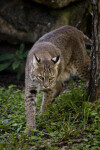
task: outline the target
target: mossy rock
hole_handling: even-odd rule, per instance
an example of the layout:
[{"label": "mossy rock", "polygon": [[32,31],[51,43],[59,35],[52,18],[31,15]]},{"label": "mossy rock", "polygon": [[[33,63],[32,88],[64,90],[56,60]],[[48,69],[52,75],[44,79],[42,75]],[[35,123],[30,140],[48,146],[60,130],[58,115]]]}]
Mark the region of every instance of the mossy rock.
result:
[{"label": "mossy rock", "polygon": [[[54,9],[35,3],[31,1],[23,1],[13,0],[15,1],[9,0],[0,0],[0,41],[6,41],[12,44],[27,43],[33,43],[44,34],[48,32],[61,26],[68,25],[76,26],[82,22],[82,26],[81,30],[86,31],[84,30],[87,26],[87,23],[88,21],[84,16],[86,12],[87,10],[88,12],[88,6],[89,4],[87,0],[81,1],[80,1],[76,4],[72,4],[67,7],[65,7],[61,9]],[[83,21],[84,19],[84,23]]]}]

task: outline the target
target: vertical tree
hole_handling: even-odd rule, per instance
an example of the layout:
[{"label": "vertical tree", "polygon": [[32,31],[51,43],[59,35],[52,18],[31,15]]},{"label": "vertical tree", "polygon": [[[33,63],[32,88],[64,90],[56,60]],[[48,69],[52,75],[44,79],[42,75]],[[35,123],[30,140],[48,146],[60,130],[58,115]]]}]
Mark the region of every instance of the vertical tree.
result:
[{"label": "vertical tree", "polygon": [[93,39],[92,53],[91,60],[92,58],[91,69],[90,84],[89,91],[90,97],[90,101],[92,101],[98,98],[100,98],[100,0],[91,0],[92,8],[93,8],[92,21],[92,41]]}]

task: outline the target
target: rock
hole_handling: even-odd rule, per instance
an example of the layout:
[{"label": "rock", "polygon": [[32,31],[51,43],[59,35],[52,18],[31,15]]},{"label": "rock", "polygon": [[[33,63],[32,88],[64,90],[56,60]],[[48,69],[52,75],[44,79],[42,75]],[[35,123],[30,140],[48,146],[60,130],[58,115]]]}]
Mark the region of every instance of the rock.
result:
[{"label": "rock", "polygon": [[56,8],[60,8],[64,7],[68,5],[72,2],[79,1],[77,0],[32,0],[38,3],[46,5],[50,7]]},{"label": "rock", "polygon": [[6,41],[12,44],[27,43],[33,43],[40,37],[44,34],[48,32],[61,26],[68,25],[76,26],[79,24],[81,29],[81,22],[82,24],[82,30],[85,31],[86,31],[86,27],[85,29],[84,26],[87,27],[87,21],[84,16],[88,7],[88,2],[87,0],[81,1],[74,5],[74,4],[69,6],[62,9],[54,9],[48,8],[44,6],[37,4],[31,1],[27,1],[21,0],[22,1],[16,0],[0,0],[0,41]]}]

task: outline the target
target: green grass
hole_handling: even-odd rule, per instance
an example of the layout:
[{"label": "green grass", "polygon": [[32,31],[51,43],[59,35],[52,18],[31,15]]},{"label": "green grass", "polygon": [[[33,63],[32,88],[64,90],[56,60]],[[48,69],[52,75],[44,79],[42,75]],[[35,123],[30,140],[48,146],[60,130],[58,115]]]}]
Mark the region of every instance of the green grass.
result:
[{"label": "green grass", "polygon": [[[91,103],[90,103],[88,99],[86,101],[86,91],[84,90],[84,86],[81,82],[79,86],[74,85],[72,89],[66,92],[64,92],[58,97],[54,100],[52,104],[50,104],[48,108],[48,112],[47,112],[42,115],[41,115],[37,112],[36,116],[37,124],[37,129],[33,131],[33,135],[28,136],[24,131],[25,131],[25,126],[26,118],[25,120],[24,99],[24,90],[22,91],[18,89],[16,91],[16,87],[14,85],[10,85],[7,89],[3,87],[0,88],[0,150],[57,150],[64,146],[65,144],[68,148],[68,150],[100,150],[100,99]],[[41,102],[42,94],[38,95],[37,107],[37,111],[39,110]]]}]

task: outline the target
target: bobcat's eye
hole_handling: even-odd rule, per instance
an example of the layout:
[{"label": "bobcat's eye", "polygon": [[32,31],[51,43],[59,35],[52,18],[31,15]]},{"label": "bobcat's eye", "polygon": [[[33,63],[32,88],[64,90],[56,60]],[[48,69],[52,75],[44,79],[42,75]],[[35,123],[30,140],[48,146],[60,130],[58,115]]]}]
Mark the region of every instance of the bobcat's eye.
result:
[{"label": "bobcat's eye", "polygon": [[52,77],[48,79],[50,80],[48,81],[52,81],[54,78],[54,77]]},{"label": "bobcat's eye", "polygon": [[44,78],[42,76],[38,76],[38,79],[42,80],[43,82],[44,80]]}]

